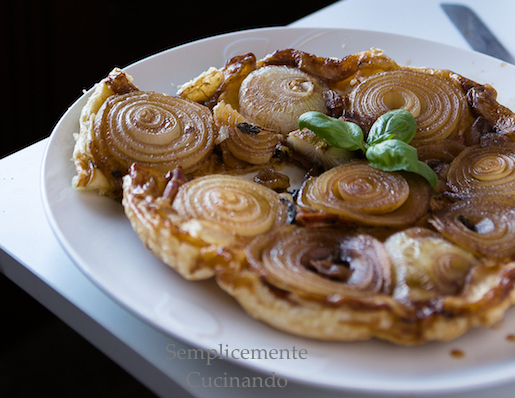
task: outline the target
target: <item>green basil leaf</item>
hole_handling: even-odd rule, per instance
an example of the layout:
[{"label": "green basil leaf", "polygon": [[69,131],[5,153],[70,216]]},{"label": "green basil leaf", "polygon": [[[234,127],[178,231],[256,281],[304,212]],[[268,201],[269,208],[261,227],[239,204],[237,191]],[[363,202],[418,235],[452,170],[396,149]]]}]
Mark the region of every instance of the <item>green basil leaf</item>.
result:
[{"label": "green basil leaf", "polygon": [[370,145],[375,145],[381,142],[391,139],[396,139],[408,143],[412,140],[416,132],[417,125],[414,117],[409,111],[402,109],[397,109],[388,112],[379,117],[372,126],[367,137],[367,143]]},{"label": "green basil leaf", "polygon": [[393,171],[413,169],[417,167],[416,164],[418,161],[417,149],[404,142],[396,139],[389,139],[391,140],[384,141],[368,148],[366,156],[372,166],[387,171]]},{"label": "green basil leaf", "polygon": [[426,164],[418,160],[418,154],[417,149],[402,141],[395,139],[391,139],[379,143],[368,148],[366,152],[366,156],[369,161],[371,166],[386,171],[398,171],[402,170],[415,173],[427,179],[430,184],[434,188],[438,182],[438,178],[435,172]]},{"label": "green basil leaf", "polygon": [[364,135],[362,130],[356,123],[347,122],[331,117],[319,112],[311,111],[303,114],[299,117],[299,128],[308,128],[318,136],[328,141],[331,146],[346,149],[352,151],[360,149],[364,151]]}]

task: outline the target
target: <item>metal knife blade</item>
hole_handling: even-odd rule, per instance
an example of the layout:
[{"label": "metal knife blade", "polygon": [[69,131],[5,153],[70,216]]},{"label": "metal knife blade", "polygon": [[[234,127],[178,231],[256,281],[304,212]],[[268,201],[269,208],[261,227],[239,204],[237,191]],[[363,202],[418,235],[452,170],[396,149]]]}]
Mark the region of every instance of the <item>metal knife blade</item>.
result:
[{"label": "metal knife blade", "polygon": [[487,54],[510,63],[515,63],[515,59],[506,49],[482,21],[475,12],[468,7],[460,4],[450,4],[442,3],[441,6],[450,19],[474,50]]}]

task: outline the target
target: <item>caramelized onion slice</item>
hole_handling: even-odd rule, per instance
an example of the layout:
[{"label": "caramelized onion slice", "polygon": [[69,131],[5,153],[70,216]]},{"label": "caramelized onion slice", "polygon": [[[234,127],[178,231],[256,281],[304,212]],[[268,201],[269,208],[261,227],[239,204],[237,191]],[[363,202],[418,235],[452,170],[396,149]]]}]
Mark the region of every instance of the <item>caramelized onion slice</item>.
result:
[{"label": "caramelized onion slice", "polygon": [[229,151],[237,158],[244,161],[255,165],[268,163],[274,154],[280,137],[274,132],[263,129],[258,126],[248,124],[245,118],[228,104],[222,101],[213,108],[214,119],[220,131],[219,135],[224,139],[224,143]]},{"label": "caramelized onion slice", "polygon": [[202,220],[216,224],[227,230],[242,236],[253,236],[267,232],[275,227],[289,222],[288,204],[281,200],[281,196],[271,189],[241,177],[216,174],[195,179],[180,187],[172,206],[179,214],[198,220]]},{"label": "caramelized onion slice", "polygon": [[278,288],[304,297],[317,299],[333,304],[352,297],[366,296],[372,293],[388,293],[391,285],[391,267],[389,258],[382,243],[372,236],[355,234],[338,229],[326,228],[314,229],[289,226],[275,232],[255,238],[246,249],[247,258],[251,267],[270,284]]},{"label": "caramelized onion slice", "polygon": [[426,229],[415,227],[397,233],[386,239],[385,246],[392,260],[395,273],[394,297],[401,301],[413,301],[426,300],[438,296],[459,294],[465,283],[466,278],[473,266],[477,264],[477,259],[469,252],[449,242],[436,233]]},{"label": "caramelized onion slice", "polygon": [[298,128],[298,119],[300,115],[308,111],[316,111],[327,113],[326,103],[323,94],[326,89],[325,85],[316,78],[298,69],[281,66],[266,66],[255,70],[247,76],[241,85],[239,93],[239,111],[248,121],[266,128],[280,132],[285,135],[289,132]]},{"label": "caramelized onion slice", "polygon": [[299,196],[299,205],[339,216],[344,220],[366,225],[387,226],[405,226],[415,222],[426,213],[429,204],[431,189],[425,180],[411,173],[386,172],[372,167],[365,161],[355,160],[343,165],[330,169],[319,176],[306,181]]},{"label": "caramelized onion slice", "polygon": [[391,110],[401,108],[410,111],[417,121],[417,132],[412,142],[434,141],[454,137],[459,132],[460,122],[466,113],[468,104],[465,95],[461,89],[448,80],[438,76],[413,70],[397,70],[378,73],[367,78],[357,86],[350,95],[351,104],[350,109],[350,116],[359,120],[368,127],[380,116]]},{"label": "caramelized onion slice", "polygon": [[264,169],[259,171],[253,178],[254,182],[258,183],[272,189],[277,192],[285,192],[290,186],[290,179],[288,175],[280,173],[270,167],[269,169]]},{"label": "caramelized onion slice", "polygon": [[163,174],[152,168],[134,164],[129,169],[129,173],[123,177],[123,190],[122,203],[124,211],[134,230],[144,245],[156,256],[187,279],[194,280],[211,278],[220,269],[238,267],[244,256],[240,247],[245,243],[230,231],[215,224],[192,219],[177,213],[172,207],[172,203],[181,186],[189,182],[179,167],[170,172]]},{"label": "caramelized onion slice", "polygon": [[459,156],[452,162],[447,176],[448,196],[454,199],[462,199],[494,195],[510,197],[515,197],[515,143],[506,143],[502,145],[491,145],[483,147],[479,146],[472,146],[461,152]]},{"label": "caramelized onion slice", "polygon": [[515,255],[515,204],[511,201],[501,197],[484,197],[460,201],[454,204],[446,210],[435,214],[429,221],[444,237],[478,255],[499,259],[509,258]]},{"label": "caramelized onion slice", "polygon": [[506,107],[498,103],[496,99],[497,93],[491,86],[477,84],[470,88],[467,94],[469,102],[472,108],[486,119],[496,132],[503,134],[509,137],[511,141],[515,141],[515,113]]},{"label": "caramelized onion slice", "polygon": [[181,165],[185,173],[193,172],[211,152],[214,145],[214,123],[209,109],[192,101],[153,92],[134,91],[123,95],[110,96],[102,106],[96,116],[94,126],[94,140],[92,144],[92,154],[97,164],[109,175],[115,174],[122,175],[126,174],[129,166],[134,163],[155,168],[163,173]]}]

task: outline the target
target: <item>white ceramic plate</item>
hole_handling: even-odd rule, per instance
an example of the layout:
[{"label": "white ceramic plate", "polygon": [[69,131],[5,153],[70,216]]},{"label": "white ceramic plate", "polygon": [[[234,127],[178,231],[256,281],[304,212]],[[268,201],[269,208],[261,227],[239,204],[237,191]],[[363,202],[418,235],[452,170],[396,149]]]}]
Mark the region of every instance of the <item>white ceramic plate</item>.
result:
[{"label": "white ceramic plate", "polygon": [[[147,251],[133,231],[119,204],[93,193],[76,192],[70,187],[75,168],[70,160],[74,143],[72,134],[77,132],[79,113],[87,98],[87,92],[66,112],[52,133],[45,156],[42,173],[43,201],[53,229],[66,251],[84,273],[115,300],[156,328],[196,347],[207,349],[241,349],[246,348],[269,349],[308,350],[307,359],[273,360],[269,359],[239,360],[234,362],[270,374],[271,371],[288,379],[330,388],[380,393],[453,392],[498,384],[515,379],[515,346],[507,340],[507,335],[515,332],[515,313],[511,310],[501,326],[490,329],[477,329],[450,343],[435,343],[408,348],[377,341],[350,343],[319,342],[292,336],[272,329],[246,315],[235,301],[219,289],[213,281],[191,282],[184,280]],[[271,28],[246,31],[206,39],[172,49],[150,57],[124,69],[134,77],[136,85],[142,89],[175,94],[177,86],[191,79],[212,66],[220,67],[232,56],[252,52],[261,57],[278,49],[297,48],[322,56],[340,57],[373,47],[381,48],[400,64],[451,69],[479,82],[491,84],[498,89],[500,102],[511,108],[515,103],[515,67],[483,55],[413,38],[374,32],[333,29]],[[465,356],[459,360],[451,355],[451,350],[461,350]]]}]

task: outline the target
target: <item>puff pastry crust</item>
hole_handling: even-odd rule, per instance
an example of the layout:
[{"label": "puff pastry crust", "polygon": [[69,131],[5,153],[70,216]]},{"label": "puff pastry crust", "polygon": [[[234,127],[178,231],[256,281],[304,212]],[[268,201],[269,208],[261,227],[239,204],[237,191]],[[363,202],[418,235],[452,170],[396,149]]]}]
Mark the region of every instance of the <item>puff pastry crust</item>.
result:
[{"label": "puff pastry crust", "polygon": [[[472,328],[489,326],[498,321],[515,301],[515,262],[509,243],[515,227],[513,195],[495,191],[496,177],[507,187],[515,180],[515,113],[498,103],[494,89],[447,70],[402,66],[375,48],[339,59],[322,57],[287,48],[257,60],[253,53],[234,57],[223,68],[212,68],[182,86],[174,99],[189,104],[186,113],[198,109],[207,137],[195,152],[203,154],[193,162],[182,159],[162,168],[135,157],[114,172],[95,157],[97,145],[108,145],[95,130],[106,107],[115,101],[140,93],[129,76],[118,70],[98,84],[82,112],[73,158],[78,172],[73,182],[78,189],[93,189],[114,197],[121,191],[124,211],[145,246],[186,279],[196,280],[214,277],[222,290],[233,296],[249,315],[282,331],[321,340],[352,341],[376,338],[405,346],[454,339]],[[366,131],[373,121],[388,109],[404,107],[416,116],[418,129],[413,142],[421,159],[434,169],[440,179],[434,189],[417,176],[402,172],[372,172],[357,154],[334,151],[308,131],[275,131],[263,125],[263,111],[255,121],[247,105],[258,106],[266,94],[258,93],[259,98],[245,98],[257,90],[245,90],[252,78],[267,79],[267,70],[296,77],[282,85],[281,98],[293,89],[292,102],[316,85],[316,103],[326,114],[359,124]],[[263,169],[272,180],[285,164],[307,172],[302,188],[270,183],[268,187],[262,176],[253,180],[248,173]],[[460,176],[469,173],[479,182],[460,189]],[[371,189],[383,189],[380,204],[372,203]],[[367,200],[358,195],[365,188]],[[327,160],[336,153],[338,161]],[[184,127],[181,134],[194,131]]]},{"label": "puff pastry crust", "polygon": [[211,175],[189,181],[180,167],[165,175],[155,169],[135,164],[124,178],[122,203],[126,214],[136,232],[144,244],[158,257],[187,279],[205,279],[213,276],[221,268],[239,269],[244,259],[243,249],[254,236],[267,232],[291,221],[288,209],[288,198],[281,196],[271,189],[247,180],[242,177],[225,175]]},{"label": "puff pastry crust", "polygon": [[[279,245],[284,236],[294,234],[299,235],[298,245],[306,244],[301,238],[313,233],[308,228],[288,227],[283,230],[270,234],[253,245],[262,245],[259,251],[254,246],[246,251],[251,263],[236,273],[223,271],[217,275],[218,284],[238,301],[245,311],[255,318],[283,331],[316,339],[336,341],[351,341],[377,338],[403,345],[415,345],[433,341],[446,341],[454,339],[474,327],[489,326],[502,319],[506,310],[514,303],[515,293],[513,286],[515,275],[515,262],[493,265],[486,263],[474,266],[458,294],[446,294],[433,291],[430,298],[406,297],[402,292],[405,288],[402,281],[393,279],[392,292],[369,292],[357,290],[348,285],[346,294],[335,298],[332,289],[327,289],[327,297],[316,296],[310,289],[298,284],[292,287],[284,281],[294,277],[298,269],[289,269],[282,281],[272,280],[265,270],[254,263],[263,261],[265,256]],[[342,229],[330,228],[320,233],[334,236],[342,235]],[[325,279],[329,283],[340,285],[335,288],[342,290],[342,283]]]}]

